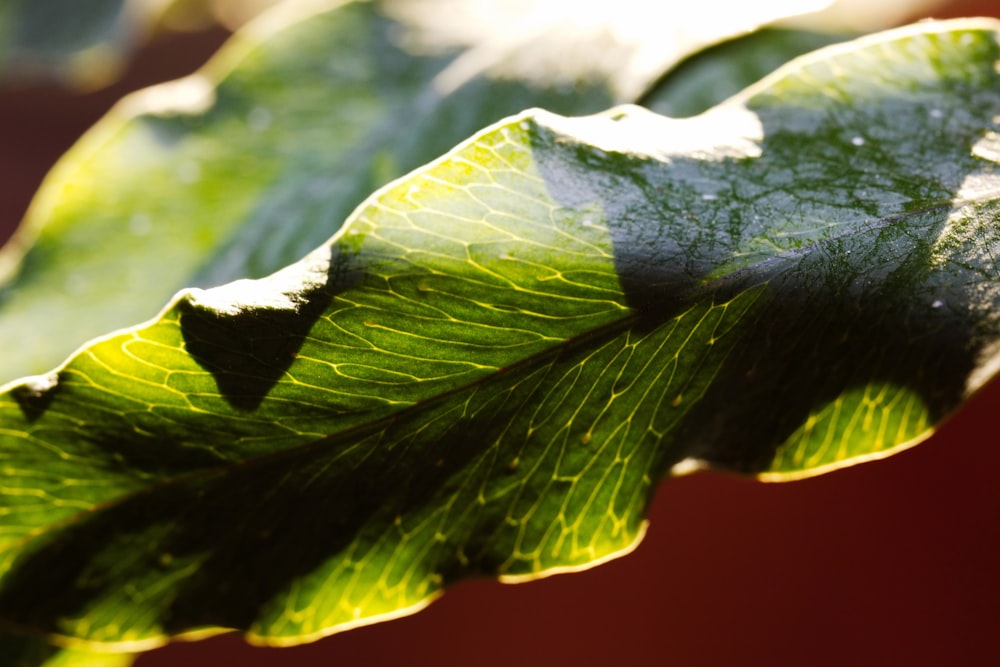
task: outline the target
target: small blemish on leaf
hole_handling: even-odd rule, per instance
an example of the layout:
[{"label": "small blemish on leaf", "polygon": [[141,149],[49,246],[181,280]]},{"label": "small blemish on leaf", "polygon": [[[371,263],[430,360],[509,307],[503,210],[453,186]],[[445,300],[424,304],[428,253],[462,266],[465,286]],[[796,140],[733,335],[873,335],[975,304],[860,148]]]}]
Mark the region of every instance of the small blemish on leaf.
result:
[{"label": "small blemish on leaf", "polygon": [[671,404],[673,407],[677,407],[681,405],[683,398],[682,394],[678,394],[673,400]]}]

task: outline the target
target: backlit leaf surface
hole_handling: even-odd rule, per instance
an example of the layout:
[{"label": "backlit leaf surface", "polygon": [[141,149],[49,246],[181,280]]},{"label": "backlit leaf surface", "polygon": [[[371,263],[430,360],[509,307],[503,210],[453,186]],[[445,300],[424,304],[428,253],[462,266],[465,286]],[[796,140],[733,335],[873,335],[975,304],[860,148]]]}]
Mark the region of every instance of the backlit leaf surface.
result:
[{"label": "backlit leaf surface", "polygon": [[173,634],[218,626],[245,629],[255,641],[287,645],[418,609],[458,578],[487,573],[514,582],[594,564],[632,549],[643,533],[643,511],[658,479],[708,466],[782,480],[887,454],[919,440],[994,373],[999,332],[996,260],[1000,95],[996,22],[929,24],[823,51],[789,65],[743,95],[692,119],[672,120],[632,106],[578,119],[535,110],[503,121],[368,199],[330,242],[270,277],[184,291],[149,323],[96,340],[54,372],[11,384],[0,399],[4,513],[0,517],[0,619],[87,643],[153,646]]}]

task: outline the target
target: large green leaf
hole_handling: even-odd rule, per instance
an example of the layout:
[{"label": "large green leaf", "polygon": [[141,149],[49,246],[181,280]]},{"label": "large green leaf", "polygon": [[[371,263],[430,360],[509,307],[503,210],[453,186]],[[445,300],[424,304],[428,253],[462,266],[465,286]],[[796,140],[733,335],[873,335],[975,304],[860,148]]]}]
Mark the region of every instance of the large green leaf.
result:
[{"label": "large green leaf", "polygon": [[413,2],[349,2],[320,0],[293,3],[245,29],[198,75],[127,98],[66,156],[43,186],[16,238],[0,255],[0,349],[18,351],[0,356],[0,378],[6,380],[50,369],[91,338],[151,317],[179,288],[208,287],[239,278],[263,276],[290,263],[327,239],[362,199],[384,183],[435,158],[488,123],[533,106],[573,115],[603,110],[627,91],[639,91],[690,50],[774,16],[756,9],[736,23],[695,25],[699,37],[646,43],[625,42],[599,25],[573,31],[573,13],[558,16],[571,25],[549,25],[515,41],[492,26],[497,40],[467,49],[437,45],[424,33],[456,12],[455,2],[422,3],[417,25],[396,16]]},{"label": "large green leaf", "polygon": [[595,564],[630,550],[642,536],[644,510],[657,479],[709,466],[783,480],[891,453],[920,439],[995,373],[1000,332],[996,256],[1000,96],[998,23],[982,21],[924,25],[816,53],[703,116],[675,121],[632,106],[575,120],[536,110],[489,127],[439,160],[374,194],[328,244],[271,277],[182,292],[155,320],[93,342],[53,373],[11,384],[0,400],[0,448],[3,458],[0,618],[17,626],[96,644],[155,645],[171,634],[220,626],[244,629],[260,643],[292,644],[420,608],[457,578],[489,573],[514,582]]}]

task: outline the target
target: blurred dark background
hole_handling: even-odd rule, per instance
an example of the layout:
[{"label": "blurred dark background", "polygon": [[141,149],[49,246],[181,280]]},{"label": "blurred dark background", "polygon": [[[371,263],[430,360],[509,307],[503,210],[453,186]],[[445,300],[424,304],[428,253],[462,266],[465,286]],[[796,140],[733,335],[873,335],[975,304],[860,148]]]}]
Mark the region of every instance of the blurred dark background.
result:
[{"label": "blurred dark background", "polygon": [[[512,587],[481,580],[458,585],[426,610],[414,616],[337,635],[313,644],[290,649],[254,649],[232,634],[197,643],[178,643],[140,657],[138,667],[241,665],[437,665],[679,665],[839,666],[844,665],[999,665],[1000,609],[1000,493],[995,482],[1000,465],[1000,438],[990,417],[1000,404],[1000,384],[994,383],[974,399],[930,440],[894,457],[802,482],[771,485],[715,474],[701,474],[664,483],[651,510],[649,535],[634,554],[593,570]],[[56,159],[125,92],[192,72],[217,48],[227,33],[213,28],[195,33],[161,35],[139,53],[122,80],[111,87],[85,94],[32,86],[0,91],[0,240],[5,239],[23,214],[33,192]],[[954,2],[936,16],[1000,15],[1000,2]]]}]

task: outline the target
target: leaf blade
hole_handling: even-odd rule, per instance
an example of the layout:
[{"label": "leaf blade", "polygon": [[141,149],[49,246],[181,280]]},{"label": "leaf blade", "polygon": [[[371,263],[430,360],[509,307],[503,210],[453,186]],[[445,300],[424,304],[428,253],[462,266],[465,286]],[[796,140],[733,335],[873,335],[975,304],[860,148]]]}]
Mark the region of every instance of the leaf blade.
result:
[{"label": "leaf blade", "polygon": [[[996,23],[927,25],[815,55],[707,116],[677,122],[628,107],[583,120],[536,112],[497,125],[371,199],[329,246],[272,278],[183,295],[151,324],[104,339],[73,359],[56,377],[11,386],[2,401],[7,452],[38,474],[21,476],[26,494],[7,488],[5,574],[0,609],[56,633],[87,634],[81,619],[123,615],[122,590],[143,591],[114,641],[160,640],[163,634],[212,625],[247,629],[260,640],[289,644],[421,605],[452,579],[490,571],[517,580],[576,567],[628,550],[642,534],[642,513],[656,478],[703,464],[758,474],[812,473],[917,440],[992,373],[996,320],[995,206]],[[325,374],[312,365],[374,352],[392,359]],[[930,131],[907,144],[906,119],[920,117]],[[149,378],[144,386],[115,374],[118,365]],[[852,436],[848,452],[828,444],[829,433]],[[305,505],[325,510],[291,523],[286,517]],[[252,334],[229,351],[222,343],[247,328]],[[293,348],[268,343],[291,329]],[[90,440],[76,437],[86,410]],[[892,423],[865,417],[889,409]],[[871,165],[892,167],[884,183]],[[48,492],[61,506],[38,503]]]}]

